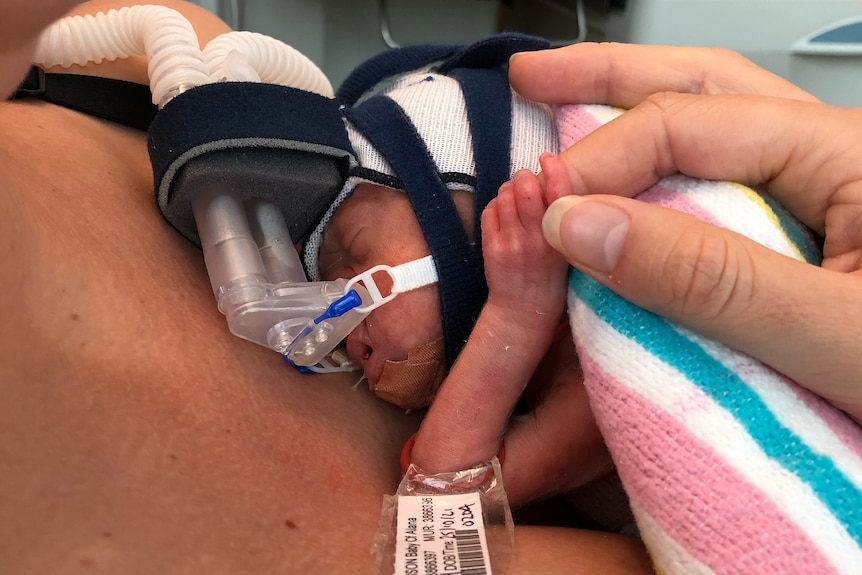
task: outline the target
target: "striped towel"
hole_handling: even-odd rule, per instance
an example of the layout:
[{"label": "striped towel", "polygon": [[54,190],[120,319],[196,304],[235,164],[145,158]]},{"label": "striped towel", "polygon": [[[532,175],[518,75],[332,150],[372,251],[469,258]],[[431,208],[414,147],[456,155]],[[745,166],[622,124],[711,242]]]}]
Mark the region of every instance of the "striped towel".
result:
[{"label": "striped towel", "polygon": [[[585,275],[573,270],[569,282],[570,321],[594,412],[627,492],[638,527],[660,574],[734,573],[744,574],[833,573],[862,574],[862,429],[839,410],[754,359],[669,322],[626,301]],[[699,180],[679,175],[666,178],[639,195],[638,199],[683,211],[750,237],[783,254],[817,264],[821,259],[817,245],[806,229],[768,197],[735,183]],[[563,149],[623,111],[605,106],[564,106],[556,111]]]}]

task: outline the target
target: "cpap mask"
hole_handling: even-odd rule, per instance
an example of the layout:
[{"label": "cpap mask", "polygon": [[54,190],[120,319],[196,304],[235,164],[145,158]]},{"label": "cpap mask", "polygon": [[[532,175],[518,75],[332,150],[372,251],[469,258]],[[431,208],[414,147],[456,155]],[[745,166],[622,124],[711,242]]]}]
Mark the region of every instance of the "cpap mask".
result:
[{"label": "cpap mask", "polygon": [[[431,256],[396,266],[378,265],[350,279],[309,282],[281,214],[274,204],[258,200],[241,201],[232,191],[215,191],[196,195],[192,204],[205,262],[219,309],[226,317],[230,330],[233,334],[278,352],[289,363],[303,371],[322,372],[356,370],[357,366],[342,354],[331,354],[349,333],[361,323],[370,312],[395,298],[399,294],[436,282],[438,277]],[[375,279],[380,273],[390,276],[392,288],[388,294],[383,294]]]},{"label": "cpap mask", "polygon": [[[538,169],[537,157],[557,142],[549,109],[512,94],[504,67],[511,53],[548,47],[545,40],[517,34],[501,34],[471,45],[428,45],[388,51],[358,67],[342,85],[337,102],[328,79],[308,58],[280,41],[252,32],[230,32],[213,39],[202,50],[191,24],[179,13],[167,7],[144,5],[61,19],[42,34],[34,62],[44,67],[81,65],[145,54],[153,101],[159,108],[148,130],[148,147],[153,171],[157,204],[164,217],[184,237],[201,247],[217,304],[234,335],[281,353],[285,361],[308,373],[359,369],[337,346],[369,313],[401,293],[438,282],[445,337],[413,351],[405,362],[390,362],[391,385],[373,391],[397,404],[417,407],[428,404],[445,369],[455,362],[487,295],[478,233],[480,214],[502,183],[518,168]],[[316,264],[317,248],[327,221],[358,178],[407,191],[433,256],[394,267],[377,266],[349,280],[320,281]],[[451,187],[474,190],[477,242],[470,243],[448,195]],[[416,391],[405,401],[397,399],[405,379],[415,380]],[[393,289],[384,295],[373,278],[388,273]],[[304,242],[305,270],[294,247]],[[432,86],[435,104],[429,107],[426,92]]]},{"label": "cpap mask", "polygon": [[[359,369],[337,346],[370,312],[401,293],[438,280],[431,257],[394,267],[377,266],[349,280],[308,282],[295,246],[309,231],[342,188],[349,170],[356,163],[329,80],[303,54],[272,38],[251,32],[230,32],[213,39],[202,51],[190,22],[177,11],[161,6],[144,5],[61,19],[42,33],[34,62],[44,67],[82,65],[146,54],[153,102],[160,108],[148,131],[148,145],[153,166],[157,201],[163,216],[184,236],[201,247],[218,308],[234,335],[278,352],[301,371],[326,372]],[[382,272],[391,276],[393,289],[384,295],[373,278]]]}]

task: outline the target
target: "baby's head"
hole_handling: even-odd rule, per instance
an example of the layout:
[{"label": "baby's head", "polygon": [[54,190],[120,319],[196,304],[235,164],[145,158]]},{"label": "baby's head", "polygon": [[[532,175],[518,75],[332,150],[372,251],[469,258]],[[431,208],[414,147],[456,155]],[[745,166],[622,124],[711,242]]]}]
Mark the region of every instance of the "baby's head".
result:
[{"label": "baby's head", "polygon": [[347,339],[348,354],[364,368],[372,390],[383,399],[409,409],[428,405],[468,336],[487,295],[481,256],[478,216],[503,183],[520,169],[538,170],[541,152],[558,152],[558,139],[551,108],[525,100],[512,92],[508,84],[505,65],[511,52],[537,48],[536,39],[516,35],[495,37],[463,50],[446,47],[415,47],[387,52],[359,67],[338,92],[345,104],[346,124],[358,161],[345,187],[306,244],[305,261],[311,279],[349,278],[378,264],[397,265],[432,254],[439,277],[439,283],[402,294],[371,313]]}]

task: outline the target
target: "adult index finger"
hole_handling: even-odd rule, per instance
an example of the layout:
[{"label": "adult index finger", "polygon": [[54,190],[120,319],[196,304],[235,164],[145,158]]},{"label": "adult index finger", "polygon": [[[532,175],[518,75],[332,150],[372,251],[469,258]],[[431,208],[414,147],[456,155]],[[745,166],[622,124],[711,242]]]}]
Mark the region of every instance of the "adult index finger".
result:
[{"label": "adult index finger", "polygon": [[515,54],[510,63],[510,80],[515,90],[529,99],[549,103],[569,103],[606,104],[626,108],[633,107],[652,94],[669,91],[698,94],[754,94],[817,102],[815,97],[780,77],[760,67],[736,52],[715,48],[691,48],[610,43],[580,43],[556,49]]},{"label": "adult index finger", "polygon": [[594,131],[560,154],[575,194],[603,194],[634,196],[658,182],[660,178],[676,173],[704,179],[733,181],[755,187],[765,187],[799,218],[812,228],[823,234],[825,215],[831,196],[862,185],[862,144],[857,136],[862,130],[862,111],[778,98],[732,95],[705,96],[665,93],[652,96],[636,107]]}]

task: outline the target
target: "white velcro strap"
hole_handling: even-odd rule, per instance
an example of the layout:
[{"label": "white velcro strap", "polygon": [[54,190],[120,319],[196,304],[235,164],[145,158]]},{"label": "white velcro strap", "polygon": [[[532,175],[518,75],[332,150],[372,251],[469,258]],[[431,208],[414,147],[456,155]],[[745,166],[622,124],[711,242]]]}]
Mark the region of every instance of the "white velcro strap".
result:
[{"label": "white velcro strap", "polygon": [[438,277],[435,264],[431,255],[423,258],[407,262],[393,267],[390,273],[393,279],[392,293],[404,293],[434,283],[438,282]]}]

